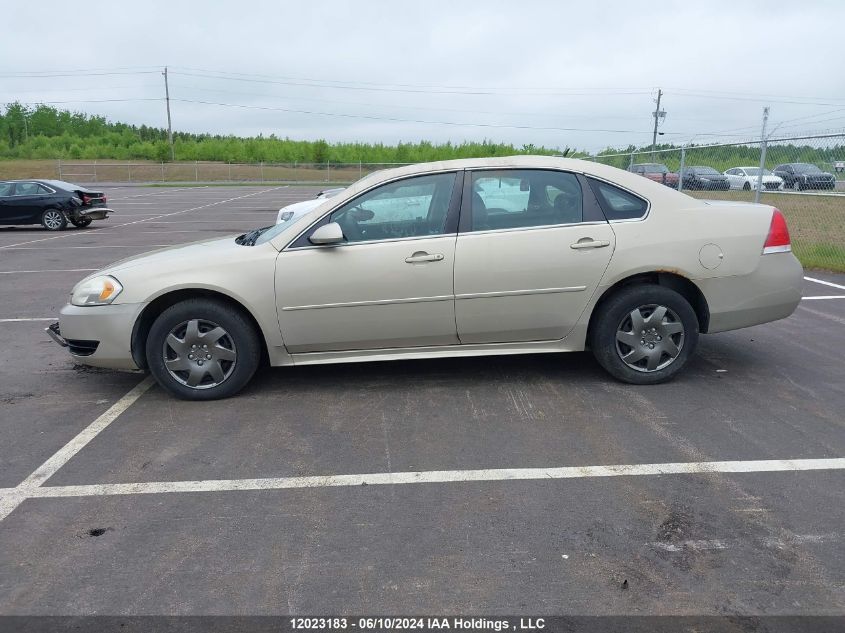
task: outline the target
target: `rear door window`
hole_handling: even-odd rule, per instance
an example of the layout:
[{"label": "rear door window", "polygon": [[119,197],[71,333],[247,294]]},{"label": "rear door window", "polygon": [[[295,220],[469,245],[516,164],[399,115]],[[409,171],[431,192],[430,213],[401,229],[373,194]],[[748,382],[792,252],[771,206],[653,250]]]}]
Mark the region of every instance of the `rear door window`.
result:
[{"label": "rear door window", "polygon": [[472,174],[472,195],[470,203],[473,231],[525,228],[577,223],[584,222],[583,201],[580,183],[574,174],[550,170],[530,170],[509,169],[505,170],[477,171]]},{"label": "rear door window", "polygon": [[15,189],[14,196],[28,196],[39,195],[43,193],[42,189],[40,187],[37,183],[17,183]]}]

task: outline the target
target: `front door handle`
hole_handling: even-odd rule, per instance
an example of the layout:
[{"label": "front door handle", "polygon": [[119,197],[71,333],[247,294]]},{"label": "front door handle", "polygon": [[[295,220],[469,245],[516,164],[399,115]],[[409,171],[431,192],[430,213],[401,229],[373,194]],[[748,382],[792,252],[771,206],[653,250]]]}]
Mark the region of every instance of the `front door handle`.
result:
[{"label": "front door handle", "polygon": [[594,240],[590,238],[584,238],[577,242],[570,245],[570,248],[575,249],[586,249],[601,248],[606,247],[610,245],[610,241],[598,240]]},{"label": "front door handle", "polygon": [[410,264],[424,262],[428,262],[441,261],[444,259],[444,255],[438,253],[434,254],[430,254],[423,251],[419,251],[414,253],[410,257],[405,258],[405,262]]}]

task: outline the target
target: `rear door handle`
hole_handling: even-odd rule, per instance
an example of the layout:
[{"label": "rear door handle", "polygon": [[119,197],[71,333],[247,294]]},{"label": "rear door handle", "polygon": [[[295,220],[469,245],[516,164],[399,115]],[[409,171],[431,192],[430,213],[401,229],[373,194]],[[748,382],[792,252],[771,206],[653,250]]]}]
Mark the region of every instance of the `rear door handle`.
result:
[{"label": "rear door handle", "polygon": [[429,254],[423,251],[414,252],[412,256],[405,258],[405,262],[410,264],[424,262],[429,262],[440,261],[444,259],[444,255],[439,253],[433,254]]},{"label": "rear door handle", "polygon": [[590,238],[586,238],[570,245],[570,248],[575,249],[586,249],[601,248],[606,247],[610,245],[610,241],[598,240],[594,240]]}]

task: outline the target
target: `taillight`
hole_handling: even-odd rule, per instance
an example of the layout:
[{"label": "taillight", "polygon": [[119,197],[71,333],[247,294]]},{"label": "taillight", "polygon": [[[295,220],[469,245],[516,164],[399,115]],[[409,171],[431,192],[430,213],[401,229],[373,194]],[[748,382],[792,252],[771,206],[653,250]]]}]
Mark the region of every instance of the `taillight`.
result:
[{"label": "taillight", "polygon": [[791,251],[791,241],[786,221],[782,213],[778,209],[774,209],[767,238],[763,248],[763,254]]},{"label": "taillight", "polygon": [[81,197],[83,204],[89,204],[91,200],[91,198],[85,194],[82,194]]},{"label": "taillight", "polygon": [[104,193],[101,197],[103,203],[105,204],[107,202],[107,198],[105,194]]}]

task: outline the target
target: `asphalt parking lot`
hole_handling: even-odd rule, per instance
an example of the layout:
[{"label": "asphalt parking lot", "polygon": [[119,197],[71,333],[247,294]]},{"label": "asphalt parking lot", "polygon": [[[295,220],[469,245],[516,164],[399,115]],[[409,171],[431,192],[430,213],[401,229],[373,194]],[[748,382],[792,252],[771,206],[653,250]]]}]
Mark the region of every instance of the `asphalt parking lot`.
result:
[{"label": "asphalt parking lot", "polygon": [[220,236],[272,223],[279,206],[314,196],[317,188],[264,186],[177,188],[116,187],[107,191],[115,216],[88,229],[49,233],[38,227],[0,228],[0,518],[0,614],[544,613],[549,614],[844,614],[845,610],[845,354],[845,276],[807,272],[806,299],[790,319],[741,331],[704,337],[692,364],[671,384],[643,388],[617,384],[586,354],[421,361],[265,369],[238,398],[208,403],[175,401],[138,373],[102,371],[78,366],[43,333],[77,280],[111,261],[165,245]]}]

